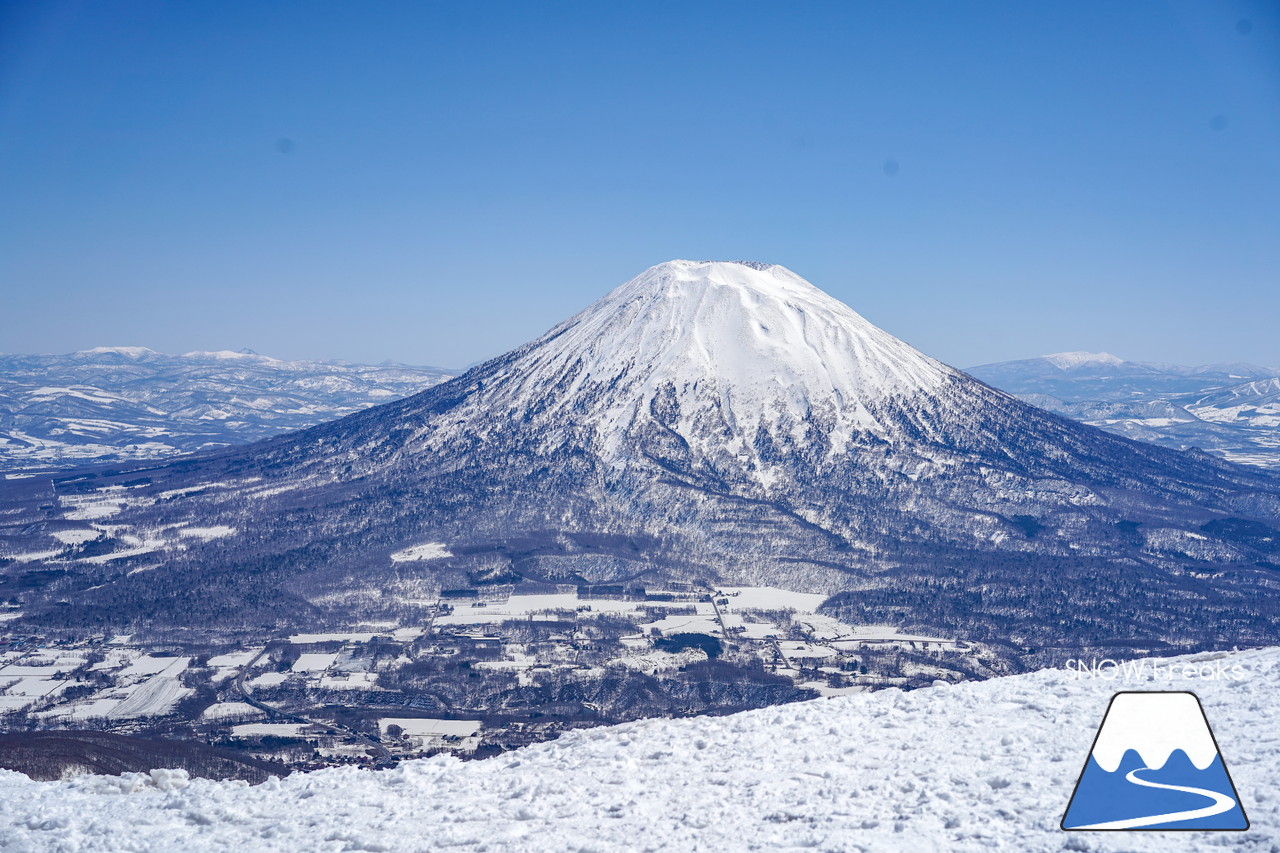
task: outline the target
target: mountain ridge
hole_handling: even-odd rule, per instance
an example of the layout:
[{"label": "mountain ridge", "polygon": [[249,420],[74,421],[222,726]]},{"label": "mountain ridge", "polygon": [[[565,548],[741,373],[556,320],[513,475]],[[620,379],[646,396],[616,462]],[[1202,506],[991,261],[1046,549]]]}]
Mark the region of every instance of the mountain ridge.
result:
[{"label": "mountain ridge", "polygon": [[1234,462],[1280,470],[1280,369],[1238,363],[1192,366],[1100,359],[1089,353],[1067,353],[1073,357],[1060,364],[1051,356],[970,367],[968,373],[1029,403],[1126,437],[1180,450],[1198,448]]},{"label": "mountain ridge", "polygon": [[288,361],[248,352],[192,352],[174,356],[144,347],[103,346],[63,355],[0,355],[0,470],[68,468],[100,461],[148,460],[245,443],[307,426],[418,391],[454,374],[437,369],[393,365],[373,366],[337,361]]}]

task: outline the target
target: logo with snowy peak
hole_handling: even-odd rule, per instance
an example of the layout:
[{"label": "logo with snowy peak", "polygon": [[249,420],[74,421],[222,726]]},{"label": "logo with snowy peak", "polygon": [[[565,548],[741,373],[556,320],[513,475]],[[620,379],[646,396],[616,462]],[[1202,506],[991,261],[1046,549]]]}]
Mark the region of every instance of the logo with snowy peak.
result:
[{"label": "logo with snowy peak", "polygon": [[1245,830],[1250,825],[1197,696],[1189,692],[1121,692],[1113,696],[1061,823],[1063,830]]}]

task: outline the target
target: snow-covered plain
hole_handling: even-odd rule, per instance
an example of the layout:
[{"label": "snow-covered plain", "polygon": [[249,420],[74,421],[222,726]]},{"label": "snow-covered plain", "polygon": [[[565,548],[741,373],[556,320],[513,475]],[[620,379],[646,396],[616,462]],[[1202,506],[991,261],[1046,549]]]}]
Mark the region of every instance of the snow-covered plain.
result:
[{"label": "snow-covered plain", "polygon": [[[1280,740],[1271,715],[1280,694],[1280,649],[1186,658],[1211,675],[1240,667],[1241,678],[1186,677],[1181,667],[1160,670],[1177,677],[1156,677],[1150,664],[1129,681],[1092,679],[1062,670],[908,692],[893,690],[793,704],[729,716],[649,721],[567,734],[560,739],[478,762],[436,756],[377,773],[347,767],[293,776],[254,787],[237,782],[190,781],[174,771],[40,783],[0,771],[0,841],[11,851],[275,850],[646,851],[1060,851],[1275,850],[1280,843],[1280,786],[1276,774]],[[1058,825],[1110,697],[1124,689],[1194,690],[1200,697],[1252,825],[1248,832],[1062,832]]]}]

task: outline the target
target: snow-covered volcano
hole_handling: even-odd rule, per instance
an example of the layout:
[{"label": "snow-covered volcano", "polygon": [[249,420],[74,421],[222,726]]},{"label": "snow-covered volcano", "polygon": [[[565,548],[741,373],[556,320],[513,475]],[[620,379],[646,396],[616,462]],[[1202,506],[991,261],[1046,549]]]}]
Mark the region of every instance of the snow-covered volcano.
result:
[{"label": "snow-covered volcano", "polygon": [[501,402],[514,409],[531,409],[544,397],[555,396],[544,412],[578,423],[589,419],[603,434],[616,437],[657,408],[674,411],[670,427],[683,436],[697,435],[709,422],[729,430],[737,446],[747,444],[759,429],[801,431],[817,412],[838,424],[845,440],[852,431],[886,432],[870,410],[886,398],[929,394],[958,373],[881,330],[783,266],[754,263],[673,261],[652,267],[532,343],[491,378],[502,391],[483,400],[489,407]]},{"label": "snow-covered volcano", "polygon": [[545,451],[567,443],[588,444],[610,462],[634,454],[634,439],[660,429],[705,459],[736,459],[750,480],[770,482],[775,475],[760,458],[770,442],[811,442],[818,427],[825,456],[843,453],[854,436],[893,439],[893,416],[909,400],[922,401],[962,375],[885,332],[783,266],[759,263],[675,260],[654,266],[525,346],[481,368],[448,423],[430,421],[415,433],[425,442],[409,445],[415,452],[443,450],[480,424],[536,424],[536,446]]},{"label": "snow-covered volcano", "polygon": [[[1010,656],[1094,644],[1195,646],[1273,639],[1280,616],[1268,586],[1280,560],[1280,480],[1205,458],[1127,441],[1034,408],[916,351],[783,267],[755,263],[674,261],[653,267],[530,343],[413,397],[250,447],[160,466],[2,485],[17,548],[30,569],[62,569],[46,598],[34,593],[25,618],[76,624],[178,619],[218,625],[337,620],[396,606],[394,588],[428,598],[443,588],[517,582],[648,584],[670,580],[766,585],[833,595],[827,609],[853,621],[922,626],[1008,647]],[[104,531],[91,551],[60,544],[74,533],[61,527]],[[174,534],[184,528],[219,531],[217,538]]]}]

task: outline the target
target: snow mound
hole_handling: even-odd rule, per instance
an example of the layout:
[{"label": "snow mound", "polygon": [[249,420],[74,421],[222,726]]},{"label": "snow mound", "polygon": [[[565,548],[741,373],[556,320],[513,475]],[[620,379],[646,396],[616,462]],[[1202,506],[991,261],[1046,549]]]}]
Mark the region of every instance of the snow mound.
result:
[{"label": "snow mound", "polygon": [[[852,851],[1168,851],[1169,836],[1139,833],[1067,834],[1058,826],[1110,698],[1116,690],[1196,690],[1254,825],[1250,832],[1205,835],[1204,844],[1263,852],[1280,843],[1280,791],[1274,773],[1280,754],[1270,715],[1280,695],[1280,648],[1182,659],[1197,673],[1240,665],[1241,679],[1155,677],[1149,664],[1129,682],[1085,679],[1060,669],[976,683],[824,699],[721,717],[650,721],[569,733],[558,740],[472,763],[441,755],[377,773],[344,768],[291,776],[256,786],[169,776],[87,777],[41,784],[14,773],[0,773],[0,815],[8,851],[250,850],[663,851],[829,850]],[[1162,660],[1160,673],[1185,671]]]}]

